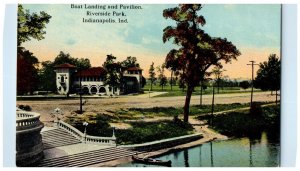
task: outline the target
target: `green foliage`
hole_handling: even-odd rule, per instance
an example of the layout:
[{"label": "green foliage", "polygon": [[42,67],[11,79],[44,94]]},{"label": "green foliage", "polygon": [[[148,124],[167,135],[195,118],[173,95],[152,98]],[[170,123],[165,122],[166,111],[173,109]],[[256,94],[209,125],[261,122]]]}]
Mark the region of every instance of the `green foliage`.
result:
[{"label": "green foliage", "polygon": [[151,66],[150,64],[149,73],[149,78],[151,86],[151,89],[150,89],[152,92],[152,86],[154,82],[156,79],[155,75],[156,75],[154,66],[154,62],[152,62]]},{"label": "green foliage", "polygon": [[[133,117],[134,114],[142,114],[146,116],[177,116],[183,113],[183,108],[176,107],[178,108],[172,107],[155,107],[151,108],[131,108],[127,110],[129,111],[122,111],[124,112],[119,115],[131,113]],[[243,103],[245,104],[237,103],[234,103],[230,104],[215,104],[215,112],[224,111],[229,110],[242,108],[250,106],[249,105],[249,103]],[[211,105],[203,105],[202,104],[201,109],[199,105],[194,105],[190,107],[190,115],[195,115],[210,114],[211,112]],[[261,103],[259,104],[263,104],[265,103]]]},{"label": "green foliage", "polygon": [[20,3],[18,6],[18,30],[17,28],[18,33],[17,38],[18,46],[27,41],[31,40],[31,38],[33,38],[37,40],[41,40],[44,39],[44,34],[46,34],[45,27],[46,29],[46,24],[48,24],[51,17],[50,15],[43,11],[42,10],[39,14],[35,13],[30,14],[30,10],[24,10],[23,6]]},{"label": "green foliage", "polygon": [[121,83],[121,74],[122,76],[121,68],[121,64],[115,62],[116,58],[116,57],[111,54],[112,55],[107,55],[106,61],[104,62],[103,67],[106,69],[107,73],[104,79],[105,84],[106,84],[112,87],[114,92],[114,87],[119,87]]},{"label": "green foliage", "polygon": [[264,91],[266,90],[277,91],[280,89],[280,75],[281,67],[279,56],[278,58],[275,54],[271,54],[269,57],[268,61],[266,61],[262,63],[259,64],[260,67],[258,71],[257,72],[257,77],[255,78],[254,85],[257,88],[259,88]]},{"label": "green foliage", "polygon": [[158,66],[157,68],[157,72],[159,73],[158,77],[159,81],[159,84],[162,88],[163,91],[163,87],[167,84],[167,79],[164,73],[165,65],[163,64],[162,66]]},{"label": "green foliage", "polygon": [[239,86],[243,89],[246,89],[250,87],[250,85],[249,81],[245,81],[247,80],[240,82]]},{"label": "green foliage", "polygon": [[202,8],[202,4],[182,4],[177,7],[163,10],[163,15],[166,19],[170,18],[176,22],[176,26],[167,26],[163,31],[163,43],[173,39],[173,43],[180,47],[177,49],[172,49],[167,55],[165,60],[167,69],[171,69],[174,71],[180,71],[182,75],[181,79],[187,86],[187,90],[186,99],[184,107],[184,121],[188,122],[190,98],[195,86],[203,79],[210,66],[222,66],[221,61],[227,63],[234,59],[236,59],[240,54],[239,50],[230,42],[225,39],[212,37],[205,33],[200,27],[204,25],[206,22],[203,16],[198,14]]},{"label": "green foliage", "polygon": [[137,63],[137,61],[136,57],[132,57],[131,56],[127,57],[124,61],[121,62],[121,66],[124,68],[136,67],[140,67],[139,63]]},{"label": "green foliage", "polygon": [[26,94],[28,93],[32,94],[34,90],[36,90],[38,86],[39,81],[38,78],[38,59],[29,51],[24,48],[18,47],[17,58],[17,94],[20,95]]},{"label": "green foliage", "polygon": [[[231,112],[224,114],[214,115],[213,120],[213,125],[209,125],[213,129],[225,135],[229,136],[240,137],[251,136],[261,132],[264,130],[279,131],[280,123],[280,105],[274,105],[272,106],[261,107],[261,115],[255,114],[253,118],[253,114],[249,114],[249,110],[242,111],[236,112]],[[198,116],[198,119],[203,120],[210,120],[209,114],[204,116]]]},{"label": "green foliage", "polygon": [[116,130],[117,143],[120,144],[135,144],[149,142],[163,139],[181,136],[186,135],[192,133],[193,129],[191,125],[180,122],[181,123],[176,123],[172,121],[163,121],[161,122],[141,122],[131,123],[132,127],[131,129],[121,130]]}]

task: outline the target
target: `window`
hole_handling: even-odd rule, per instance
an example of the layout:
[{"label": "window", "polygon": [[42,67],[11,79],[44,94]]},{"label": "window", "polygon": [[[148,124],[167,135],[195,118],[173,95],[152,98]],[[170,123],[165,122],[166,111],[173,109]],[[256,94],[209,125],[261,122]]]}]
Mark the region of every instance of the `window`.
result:
[{"label": "window", "polygon": [[61,81],[59,82],[64,83],[64,77],[62,75],[61,80]]}]

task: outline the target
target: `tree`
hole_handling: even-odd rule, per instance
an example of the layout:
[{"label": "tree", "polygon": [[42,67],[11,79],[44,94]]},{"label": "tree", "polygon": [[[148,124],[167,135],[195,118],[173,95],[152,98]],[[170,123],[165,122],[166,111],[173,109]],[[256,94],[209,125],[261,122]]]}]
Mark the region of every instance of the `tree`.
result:
[{"label": "tree", "polygon": [[106,69],[107,73],[105,76],[104,81],[105,84],[110,86],[112,88],[112,92],[114,95],[114,90],[116,87],[120,87],[121,83],[121,79],[122,75],[121,68],[122,68],[120,63],[115,63],[116,57],[111,54],[112,55],[107,55],[106,61],[104,62],[103,67]]},{"label": "tree", "polygon": [[136,57],[132,57],[131,56],[127,57],[124,61],[121,62],[122,67],[126,68],[135,67],[140,67],[139,63],[137,63],[137,61]]},{"label": "tree", "polygon": [[17,52],[17,94],[22,94],[30,92],[32,94],[34,90],[38,88],[38,81],[39,83],[38,74],[38,65],[39,61],[30,51],[21,46],[21,44],[32,39],[33,38],[41,41],[44,37],[45,32],[44,29],[47,23],[49,23],[51,16],[43,11],[39,14],[35,13],[30,14],[29,10],[24,10],[23,5],[18,5],[18,12],[17,33],[17,47],[18,45]]},{"label": "tree", "polygon": [[158,79],[160,80],[159,84],[162,88],[162,91],[167,82],[167,79],[165,75],[164,76],[164,71],[165,65],[163,64],[162,66],[158,66],[157,68],[158,74],[159,72]]},{"label": "tree", "polygon": [[156,75],[154,66],[154,62],[152,62],[151,66],[150,64],[149,73],[149,77],[151,88],[150,90],[152,91],[152,86],[154,82],[156,79],[155,75]]},{"label": "tree", "polygon": [[45,61],[41,63],[42,65],[42,67],[39,72],[39,90],[54,91],[52,92],[56,91],[56,81],[55,83],[56,78],[55,69],[52,62],[50,61]]},{"label": "tree", "polygon": [[259,68],[260,67],[257,72],[257,75],[254,81],[254,86],[257,88],[259,88],[264,91],[268,90],[276,92],[276,102],[277,104],[277,91],[280,90],[280,79],[281,71],[280,73],[281,63],[279,57],[276,56],[276,54],[270,54],[268,59],[269,60],[259,64]]},{"label": "tree", "polygon": [[17,59],[17,94],[20,95],[28,93],[28,91],[31,95],[36,88],[37,90],[38,84],[38,60],[30,51],[26,50],[23,48],[18,48]]},{"label": "tree", "polygon": [[249,81],[245,81],[247,80],[240,82],[239,86],[243,89],[245,90],[246,89],[250,87],[250,85]]},{"label": "tree", "polygon": [[31,40],[31,37],[35,39],[40,40],[44,39],[44,34],[46,34],[46,31],[44,30],[49,22],[51,17],[50,15],[43,11],[40,12],[40,14],[34,13],[30,14],[30,10],[24,10],[23,6],[19,4],[18,7],[18,25],[17,32],[18,30],[17,40],[18,46],[27,41]]},{"label": "tree", "polygon": [[176,70],[182,71],[182,78],[187,86],[186,98],[184,108],[184,122],[188,122],[190,100],[194,88],[204,76],[208,68],[214,65],[218,66],[222,66],[221,61],[227,63],[239,56],[240,54],[239,50],[230,42],[225,38],[212,38],[201,29],[199,25],[203,26],[206,22],[203,16],[198,14],[202,7],[202,4],[183,4],[176,7],[163,10],[163,15],[166,19],[170,18],[176,22],[176,26],[167,26],[163,31],[163,41],[164,43],[172,39],[174,44],[178,45],[180,49],[172,49],[167,55],[165,61],[167,69],[172,68],[176,64]]}]

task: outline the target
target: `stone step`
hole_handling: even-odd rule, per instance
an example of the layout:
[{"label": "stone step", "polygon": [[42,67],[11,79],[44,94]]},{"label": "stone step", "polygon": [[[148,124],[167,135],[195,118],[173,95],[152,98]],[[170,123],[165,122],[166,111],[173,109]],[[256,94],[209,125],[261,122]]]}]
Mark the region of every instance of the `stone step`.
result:
[{"label": "stone step", "polygon": [[65,166],[72,167],[81,167],[95,164],[107,161],[113,160],[124,157],[130,156],[136,153],[135,151],[131,151],[126,149],[114,147],[110,148],[109,148],[92,151],[66,156],[55,158],[43,160],[38,166],[49,167],[67,167]]},{"label": "stone step", "polygon": [[42,134],[42,138],[44,145],[44,149],[48,149],[56,147],[71,145],[81,143],[81,141],[77,139],[73,136],[67,132],[62,129],[54,129],[46,131],[45,131],[40,134]]}]

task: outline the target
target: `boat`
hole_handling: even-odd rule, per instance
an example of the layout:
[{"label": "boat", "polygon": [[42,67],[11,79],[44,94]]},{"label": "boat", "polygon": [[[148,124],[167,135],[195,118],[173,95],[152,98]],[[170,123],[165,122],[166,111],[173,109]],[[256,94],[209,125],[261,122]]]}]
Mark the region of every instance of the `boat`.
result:
[{"label": "boat", "polygon": [[144,157],[144,158],[136,156],[137,155],[133,155],[132,158],[133,161],[139,163],[147,164],[156,165],[164,166],[168,166],[170,167],[172,163],[171,160],[166,161],[162,160],[155,159],[153,158]]}]

